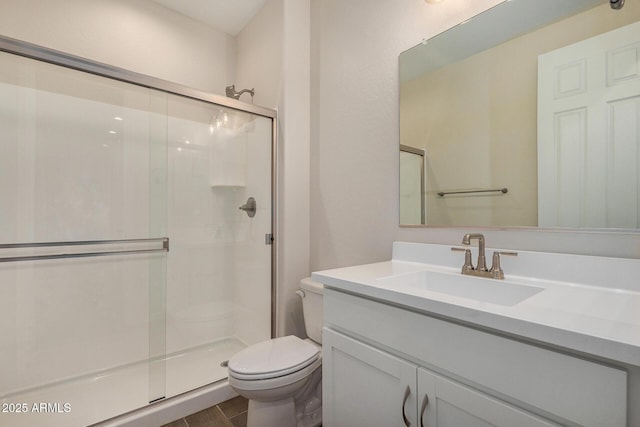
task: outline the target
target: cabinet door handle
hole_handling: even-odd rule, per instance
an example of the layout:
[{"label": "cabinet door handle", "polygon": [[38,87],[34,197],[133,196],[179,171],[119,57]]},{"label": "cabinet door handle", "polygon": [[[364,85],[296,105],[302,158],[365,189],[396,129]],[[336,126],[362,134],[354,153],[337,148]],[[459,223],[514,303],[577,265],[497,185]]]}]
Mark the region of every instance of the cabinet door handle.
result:
[{"label": "cabinet door handle", "polygon": [[429,402],[429,399],[427,394],[424,395],[426,396],[424,396],[421,408],[420,417],[420,425],[421,427],[425,427],[423,417],[424,419],[424,413]]},{"label": "cabinet door handle", "polygon": [[404,395],[402,406],[402,414],[404,423],[406,427],[410,427],[412,425],[406,416],[405,411],[405,406],[408,399],[410,395],[410,387],[411,386],[407,385]]}]

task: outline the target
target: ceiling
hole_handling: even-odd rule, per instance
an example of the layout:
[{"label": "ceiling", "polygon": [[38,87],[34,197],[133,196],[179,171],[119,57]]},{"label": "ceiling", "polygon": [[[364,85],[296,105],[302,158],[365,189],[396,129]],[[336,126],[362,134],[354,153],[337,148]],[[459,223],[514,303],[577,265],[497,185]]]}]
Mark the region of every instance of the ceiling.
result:
[{"label": "ceiling", "polygon": [[226,33],[236,36],[255,15],[262,7],[266,0],[151,0],[168,8],[197,20]]}]

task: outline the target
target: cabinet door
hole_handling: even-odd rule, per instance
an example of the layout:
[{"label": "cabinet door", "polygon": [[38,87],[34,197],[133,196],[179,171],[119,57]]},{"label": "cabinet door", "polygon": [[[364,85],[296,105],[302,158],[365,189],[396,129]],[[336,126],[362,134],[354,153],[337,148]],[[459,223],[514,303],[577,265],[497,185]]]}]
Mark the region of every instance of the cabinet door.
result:
[{"label": "cabinet door", "polygon": [[416,404],[416,366],[372,347],[325,328],[323,332],[323,427],[389,427],[416,426],[417,409]]},{"label": "cabinet door", "polygon": [[525,427],[556,426],[558,425],[518,409],[478,391],[439,376],[422,368],[418,368],[418,387],[419,427]]}]

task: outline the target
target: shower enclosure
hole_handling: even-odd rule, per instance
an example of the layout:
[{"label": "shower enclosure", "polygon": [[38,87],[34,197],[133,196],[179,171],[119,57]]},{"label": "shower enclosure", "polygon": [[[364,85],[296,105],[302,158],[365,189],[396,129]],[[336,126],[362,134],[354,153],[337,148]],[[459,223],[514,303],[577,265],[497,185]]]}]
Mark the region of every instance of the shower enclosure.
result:
[{"label": "shower enclosure", "polygon": [[0,71],[0,426],[84,426],[104,420],[227,378],[224,361],[243,347],[271,337],[273,327],[275,112],[8,39],[0,39]]}]

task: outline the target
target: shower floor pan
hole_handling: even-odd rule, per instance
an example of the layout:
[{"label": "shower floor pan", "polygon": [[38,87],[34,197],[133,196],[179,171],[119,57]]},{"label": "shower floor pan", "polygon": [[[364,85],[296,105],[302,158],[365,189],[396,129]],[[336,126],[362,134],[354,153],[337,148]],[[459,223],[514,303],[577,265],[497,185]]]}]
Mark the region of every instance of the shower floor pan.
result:
[{"label": "shower floor pan", "polygon": [[[0,427],[30,427],[35,426],[58,427],[87,426],[148,405],[149,393],[149,367],[147,363],[138,363],[31,390],[26,392],[9,395],[0,399]],[[166,371],[165,394],[168,398],[228,377],[227,370],[220,364],[246,346],[241,342],[233,337],[170,355],[166,359]]]}]

